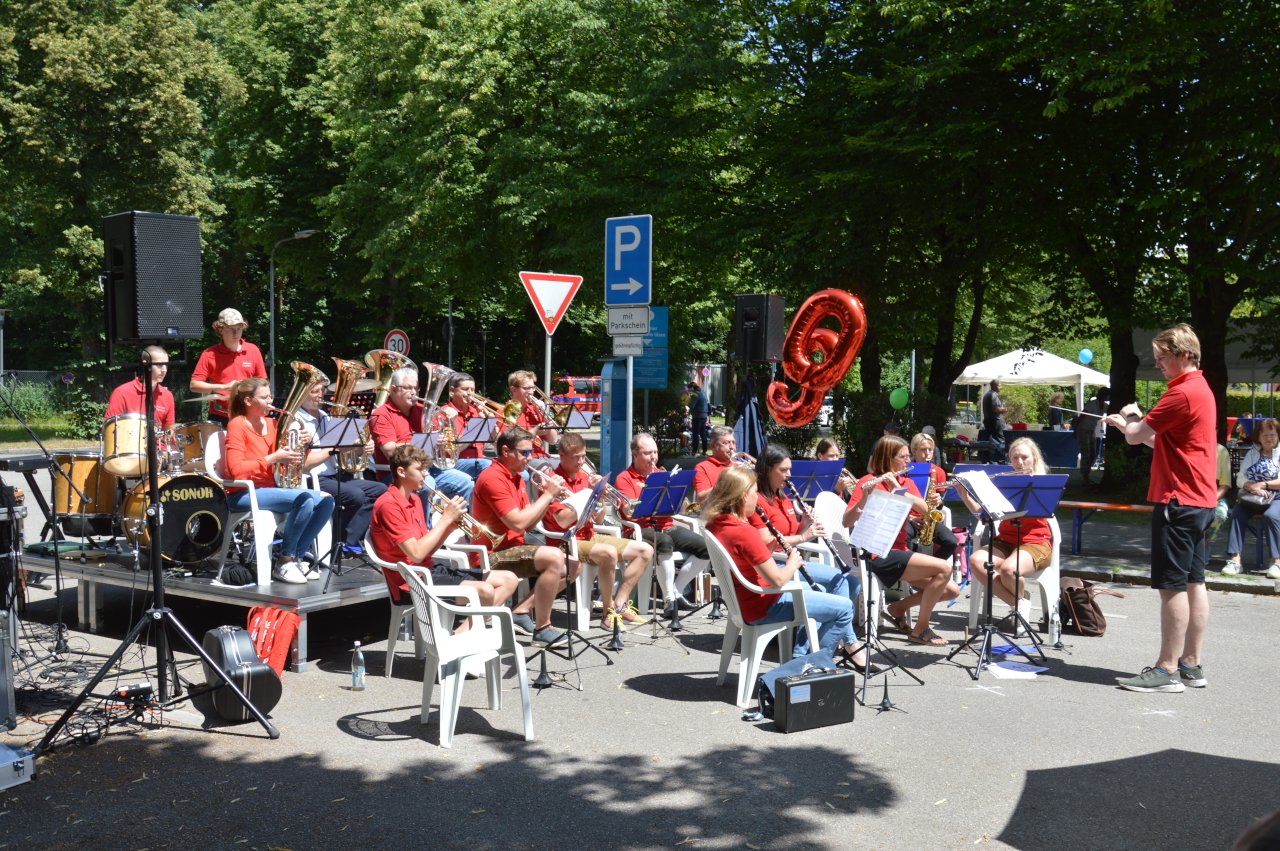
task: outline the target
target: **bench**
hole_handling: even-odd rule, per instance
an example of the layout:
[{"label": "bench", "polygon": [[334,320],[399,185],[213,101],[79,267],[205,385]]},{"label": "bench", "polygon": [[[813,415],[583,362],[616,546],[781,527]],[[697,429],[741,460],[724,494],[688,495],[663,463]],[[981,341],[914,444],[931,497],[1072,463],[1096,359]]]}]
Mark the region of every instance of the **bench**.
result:
[{"label": "bench", "polygon": [[1096,511],[1117,511],[1139,513],[1153,513],[1153,506],[1145,504],[1122,504],[1063,500],[1059,504],[1059,508],[1070,508],[1072,512],[1072,532],[1071,555],[1079,555],[1081,550],[1082,530],[1084,524]]}]

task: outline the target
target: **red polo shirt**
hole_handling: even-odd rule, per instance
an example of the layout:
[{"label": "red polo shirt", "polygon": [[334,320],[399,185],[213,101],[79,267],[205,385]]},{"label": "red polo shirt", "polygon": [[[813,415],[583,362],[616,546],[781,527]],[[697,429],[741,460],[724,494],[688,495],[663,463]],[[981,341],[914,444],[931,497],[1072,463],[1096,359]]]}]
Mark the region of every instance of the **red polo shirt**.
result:
[{"label": "red polo shirt", "polygon": [[372,412],[369,421],[370,434],[375,444],[375,463],[385,465],[390,463],[380,447],[389,442],[399,444],[409,443],[415,431],[413,423],[421,423],[424,410],[422,404],[414,404],[407,415],[402,412],[389,400]]},{"label": "red polo shirt", "polygon": [[[471,514],[483,525],[493,532],[503,531],[506,535],[495,549],[502,550],[524,544],[524,534],[510,528],[502,521],[502,517],[514,510],[522,509],[530,504],[524,481],[519,473],[512,473],[500,463],[494,462],[477,477],[472,497]],[[471,541],[494,550],[488,539],[481,536]]]},{"label": "red polo shirt", "polygon": [[[848,504],[852,506],[857,504],[863,493],[862,486],[875,477],[868,473],[859,479]],[[908,521],[904,521],[903,525],[899,532],[892,549],[897,550],[907,550],[907,525]],[[913,497],[920,498],[920,493],[914,482],[902,474],[899,479],[901,483],[899,487],[905,488],[907,494]],[[893,493],[896,488],[887,481],[880,481],[871,489]]]},{"label": "red polo shirt", "polygon": [[[389,487],[374,503],[369,533],[369,539],[378,558],[393,563],[402,561],[408,564],[419,564],[410,560],[399,545],[413,538],[423,538],[428,534],[420,498],[416,493],[411,493],[406,497],[397,487]],[[397,604],[408,592],[407,582],[397,570],[383,567],[383,571],[393,603]]]},{"label": "red polo shirt", "polygon": [[[762,494],[758,494],[757,505],[764,510],[769,520],[783,537],[787,537],[799,534],[801,524],[790,499],[780,493],[771,499]],[[758,514],[752,514],[747,521],[755,530],[766,530],[769,536],[768,547],[775,552],[781,550],[771,532],[768,532],[765,522]]]},{"label": "red polo shirt", "polygon": [[242,415],[234,418],[228,423],[226,440],[225,467],[228,478],[251,481],[258,487],[275,487],[274,466],[264,460],[274,449],[277,432],[277,420],[266,419],[266,434],[262,435],[253,429],[247,417]]},{"label": "red polo shirt", "polygon": [[[250,342],[242,341],[240,351],[233,352],[220,342],[204,350],[199,357],[192,374],[192,379],[215,384],[224,384],[251,377],[267,378],[267,373],[261,353],[257,346]],[[209,408],[210,414],[228,416],[228,400],[218,399],[210,401]]]},{"label": "red polo shirt", "polygon": [[1168,389],[1143,421],[1156,433],[1148,496],[1149,502],[1166,503],[1176,500],[1180,505],[1211,508],[1217,505],[1216,465],[1215,400],[1201,371],[1197,370],[1174,377],[1168,384]]},{"label": "red polo shirt", "polygon": [[[143,414],[145,410],[145,389],[141,379],[136,378],[115,388],[110,397],[104,419],[125,414]],[[174,398],[170,390],[161,384],[154,388],[154,404],[157,427],[162,430],[172,427],[175,421]]]},{"label": "red polo shirt", "polygon": [[[772,555],[755,528],[732,514],[717,515],[706,527],[724,547],[744,578],[760,587],[768,587],[768,583],[757,572],[756,565],[772,560]],[[764,617],[772,603],[778,599],[777,595],[756,593],[747,590],[735,581],[734,589],[744,620],[750,624]]]},{"label": "red polo shirt", "polygon": [[1014,547],[1020,544],[1049,544],[1053,541],[1047,518],[1035,518],[1023,517],[1021,521],[1021,530],[1013,520],[1000,522],[996,539]]},{"label": "red polo shirt", "polygon": [[[570,492],[577,493],[592,487],[588,476],[584,470],[579,469],[576,475],[570,476],[562,466],[558,466],[553,473],[564,479]],[[563,503],[556,502],[550,506],[543,520],[544,525],[549,531],[558,532],[565,531],[565,527],[560,525],[555,519],[554,513],[565,507]],[[587,524],[578,531],[575,537],[580,540],[589,540],[594,537],[595,533],[591,524]]]},{"label": "red polo shirt", "polygon": [[[638,499],[644,487],[647,476],[639,474],[633,465],[616,475],[614,483],[615,488],[629,499]],[[637,518],[635,522],[642,528],[654,528],[661,532],[668,529],[674,524],[670,516]],[[662,468],[656,467],[654,472],[663,472]]]},{"label": "red polo shirt", "polygon": [[693,490],[695,494],[703,494],[714,486],[723,470],[729,466],[728,462],[722,461],[714,456],[710,456],[695,466],[695,476],[693,484]]}]

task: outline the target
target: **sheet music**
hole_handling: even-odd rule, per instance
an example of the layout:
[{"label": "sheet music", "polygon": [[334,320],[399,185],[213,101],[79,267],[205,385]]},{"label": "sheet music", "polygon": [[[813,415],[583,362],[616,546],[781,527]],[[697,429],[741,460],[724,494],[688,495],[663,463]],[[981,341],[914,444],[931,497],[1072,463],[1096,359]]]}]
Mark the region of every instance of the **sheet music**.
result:
[{"label": "sheet music", "polygon": [[913,504],[912,498],[873,489],[865,502],[861,515],[850,533],[850,544],[882,558],[889,553],[907,519]]},{"label": "sheet music", "polygon": [[954,474],[955,478],[963,482],[967,491],[985,510],[990,517],[997,520],[1016,511],[1014,507],[999,490],[986,473],[979,470],[970,470]]}]

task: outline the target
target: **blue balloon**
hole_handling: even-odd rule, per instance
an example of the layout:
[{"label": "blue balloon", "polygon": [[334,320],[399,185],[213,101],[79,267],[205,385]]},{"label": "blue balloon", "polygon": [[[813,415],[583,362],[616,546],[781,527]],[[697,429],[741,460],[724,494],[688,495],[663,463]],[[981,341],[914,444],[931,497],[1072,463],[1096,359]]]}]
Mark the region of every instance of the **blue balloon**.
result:
[{"label": "blue balloon", "polygon": [[1084,348],[1079,351],[1078,358],[1082,364],[1087,365],[1093,360],[1093,353],[1089,348]]}]

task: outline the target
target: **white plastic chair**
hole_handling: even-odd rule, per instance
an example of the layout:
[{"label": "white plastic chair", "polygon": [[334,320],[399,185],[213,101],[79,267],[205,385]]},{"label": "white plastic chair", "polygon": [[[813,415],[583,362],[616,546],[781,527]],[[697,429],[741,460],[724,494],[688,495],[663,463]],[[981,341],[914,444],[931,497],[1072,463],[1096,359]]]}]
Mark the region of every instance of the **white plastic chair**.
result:
[{"label": "white plastic chair", "polygon": [[[1050,624],[1060,623],[1059,605],[1061,592],[1060,587],[1060,557],[1061,531],[1056,517],[1049,517],[1048,522],[1052,539],[1051,559],[1048,565],[1040,571],[1023,577],[1021,583],[1023,597],[1029,598],[1033,588],[1039,588],[1041,608]],[[985,609],[986,589],[975,581],[970,587],[970,602],[969,623],[970,631],[976,626]],[[984,525],[980,522],[975,527],[973,537],[976,548],[984,530]],[[1054,632],[1051,625],[1050,633]]]},{"label": "white plastic chair", "polygon": [[[412,612],[414,607],[413,601],[402,596],[399,605],[388,598],[391,608],[384,668],[384,677],[391,677],[395,651],[404,618]],[[433,555],[433,559],[451,562],[456,570],[467,570],[468,566],[465,554],[455,551],[447,551],[442,548]],[[397,570],[397,563],[386,561],[377,556],[370,539],[366,536],[363,542],[365,555],[374,566],[386,570]],[[414,629],[415,657],[419,659],[425,658],[426,650],[426,641],[420,630]],[[426,582],[431,585],[431,577],[427,573]]]},{"label": "white plastic chair", "polygon": [[206,473],[223,487],[238,487],[247,489],[250,509],[242,512],[229,511],[228,520],[221,550],[217,557],[219,567],[225,563],[232,540],[231,532],[239,523],[248,518],[252,518],[254,552],[257,585],[270,585],[272,581],[271,572],[272,565],[271,548],[278,522],[277,514],[258,507],[256,488],[253,482],[246,480],[235,480],[227,478],[224,459],[226,432],[219,431],[211,434],[205,446],[204,460]]},{"label": "white plastic chair", "polygon": [[[420,723],[428,723],[435,680],[438,676],[441,686],[439,717],[441,747],[451,747],[464,683],[468,672],[484,669],[490,710],[501,708],[501,660],[508,655],[512,660],[521,695],[525,741],[534,741],[531,705],[523,646],[516,642],[511,611],[503,606],[480,606],[476,589],[465,586],[430,586],[428,570],[400,563],[396,567],[406,579],[414,606],[417,632],[425,637],[427,647],[424,671]],[[455,635],[450,629],[456,616],[470,617],[469,630]],[[467,600],[465,606],[446,602],[446,598]]]},{"label": "white plastic chair", "polygon": [[[748,706],[764,653],[768,645],[775,637],[779,639],[779,657],[781,661],[788,661],[792,654],[792,630],[800,626],[807,626],[810,643],[816,645],[818,635],[815,622],[808,617],[801,583],[792,581],[781,588],[761,587],[748,582],[739,571],[726,550],[714,535],[704,530],[703,536],[707,543],[712,568],[719,582],[728,614],[721,651],[717,685],[724,684],[737,640],[741,636],[742,646],[736,701],[737,706],[744,709]],[[767,594],[789,594],[793,602],[793,617],[788,621],[764,624],[749,624],[744,621],[735,590],[735,583],[752,592]]]}]

